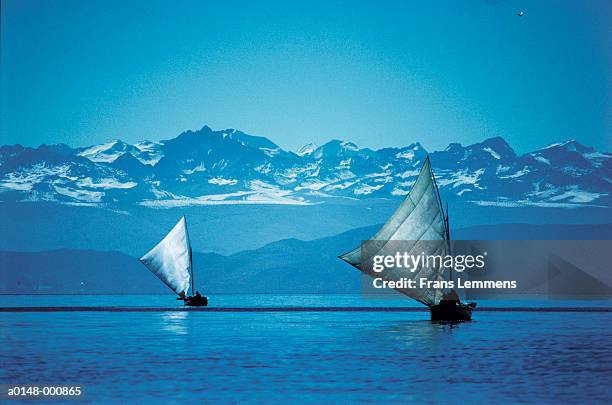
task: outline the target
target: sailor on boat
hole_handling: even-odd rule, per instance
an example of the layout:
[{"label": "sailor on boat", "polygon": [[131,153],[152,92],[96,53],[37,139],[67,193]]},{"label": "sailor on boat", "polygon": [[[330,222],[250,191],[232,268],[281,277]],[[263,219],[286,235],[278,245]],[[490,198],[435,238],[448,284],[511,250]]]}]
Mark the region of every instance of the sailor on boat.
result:
[{"label": "sailor on boat", "polygon": [[[367,261],[382,253],[392,254],[387,250],[393,250],[388,241],[411,241],[416,254],[451,254],[448,208],[444,211],[437,185],[428,156],[411,190],[396,211],[379,231],[370,239],[378,252],[362,252],[361,246],[339,257],[366,274],[375,278],[385,277],[384,273],[377,273],[367,266]],[[411,288],[397,284],[394,289],[429,307],[432,321],[458,321],[471,320],[472,312],[476,305],[475,303],[465,304],[461,302],[455,289],[445,289],[437,287],[446,283],[427,283]],[[454,269],[446,269],[441,266],[428,267],[421,264],[416,271],[404,272],[391,271],[395,281],[402,277],[414,280],[424,277],[433,281],[453,280]]]},{"label": "sailor on boat", "polygon": [[[178,300],[182,300],[186,306],[207,306],[208,302],[207,297],[203,296],[197,291],[194,292],[194,270],[192,260],[192,252],[185,215],[183,216],[170,232],[154,247],[139,260],[173,291],[178,295]],[[186,294],[191,290],[191,295]]]},{"label": "sailor on boat", "polygon": [[207,297],[202,296],[198,290],[195,294],[196,295],[183,298],[184,302],[185,300],[185,305],[192,306],[207,306],[208,301]]}]

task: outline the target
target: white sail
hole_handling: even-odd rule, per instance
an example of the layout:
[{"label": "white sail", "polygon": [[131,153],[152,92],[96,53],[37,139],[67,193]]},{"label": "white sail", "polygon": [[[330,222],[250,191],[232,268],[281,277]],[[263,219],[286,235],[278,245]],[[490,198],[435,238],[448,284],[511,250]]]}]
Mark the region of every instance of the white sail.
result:
[{"label": "white sail", "polygon": [[[422,267],[413,272],[408,272],[403,269],[387,269],[381,273],[371,273],[360,265],[375,255],[394,255],[398,245],[387,241],[409,241],[410,245],[402,243],[402,250],[412,255],[444,255],[448,254],[448,248],[445,219],[440,204],[437,188],[434,181],[429,158],[427,158],[417,179],[410,192],[400,206],[383,227],[370,239],[381,243],[372,243],[373,249],[368,249],[367,257],[362,257],[361,246],[341,256],[342,259],[369,275],[391,280],[398,280],[402,277],[417,280],[424,278],[431,280],[445,280],[443,268],[427,267]],[[427,305],[437,305],[444,295],[445,290],[430,288],[406,288],[396,290]]]},{"label": "white sail", "polygon": [[179,295],[185,295],[189,289],[191,265],[191,251],[190,244],[185,217],[182,217],[170,232],[151,250],[139,259],[141,262],[170,288]]}]

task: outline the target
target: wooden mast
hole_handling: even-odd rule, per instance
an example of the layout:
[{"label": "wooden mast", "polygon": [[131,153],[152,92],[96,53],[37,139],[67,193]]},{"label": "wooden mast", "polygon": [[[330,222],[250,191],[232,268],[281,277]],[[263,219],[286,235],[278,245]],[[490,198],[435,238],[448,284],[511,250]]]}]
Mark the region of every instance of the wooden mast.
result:
[{"label": "wooden mast", "polygon": [[[446,210],[444,210],[436,179],[431,166],[431,162],[428,155],[426,160],[429,160],[430,166],[430,174],[434,184],[439,205],[440,209],[442,213],[445,230],[445,236],[448,250],[448,254],[451,254],[450,236],[450,232],[448,210],[448,202],[446,202]],[[453,281],[453,273],[454,273],[453,269],[450,269],[450,281]]]},{"label": "wooden mast", "polygon": [[[448,200],[446,203],[446,215],[444,223],[445,223],[446,233],[446,238],[447,244],[448,254],[451,255],[450,232],[449,218],[448,207]],[[450,268],[450,281],[453,281],[454,275],[454,269]]]},{"label": "wooden mast", "polygon": [[189,251],[190,264],[191,280],[191,293],[193,297],[194,295],[194,271],[192,261],[192,251],[191,246],[190,244]]},{"label": "wooden mast", "polygon": [[194,272],[192,258],[192,249],[187,226],[186,216],[184,214],[183,217],[185,220],[185,229],[187,236],[187,241],[189,245],[189,254],[190,274],[190,278],[191,296],[194,296]]}]

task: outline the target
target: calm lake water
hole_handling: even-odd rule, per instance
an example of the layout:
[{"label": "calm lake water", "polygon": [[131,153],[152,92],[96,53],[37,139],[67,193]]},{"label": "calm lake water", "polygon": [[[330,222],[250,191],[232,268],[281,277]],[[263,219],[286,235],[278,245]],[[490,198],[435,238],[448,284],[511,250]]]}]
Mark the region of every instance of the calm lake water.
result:
[{"label": "calm lake water", "polygon": [[[176,402],[239,403],[243,402],[372,403],[383,402],[544,403],[610,402],[612,379],[612,312],[553,313],[549,312],[475,312],[475,321],[452,326],[430,323],[427,312],[188,312],[161,311],[157,312],[0,312],[0,383],[72,383],[86,386],[86,399],[95,402]],[[357,296],[218,296],[210,304],[233,306],[406,306],[406,300],[364,300]],[[168,296],[47,296],[31,297],[0,296],[0,307],[33,305],[136,306],[180,306]],[[511,305],[497,302],[495,306]]]}]

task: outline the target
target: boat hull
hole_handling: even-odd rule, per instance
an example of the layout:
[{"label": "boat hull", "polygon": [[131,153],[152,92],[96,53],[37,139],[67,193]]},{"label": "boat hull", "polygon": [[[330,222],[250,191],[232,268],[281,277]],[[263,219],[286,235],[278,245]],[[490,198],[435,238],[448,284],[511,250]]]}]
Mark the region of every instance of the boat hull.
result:
[{"label": "boat hull", "polygon": [[472,313],[476,305],[475,303],[465,304],[455,301],[443,301],[439,304],[430,307],[431,321],[438,322],[455,322],[468,321],[472,320]]},{"label": "boat hull", "polygon": [[187,306],[207,306],[208,304],[208,298],[205,296],[191,296],[189,297],[185,297],[184,300],[184,305]]}]

